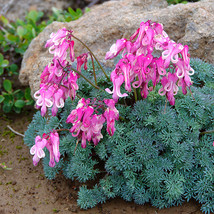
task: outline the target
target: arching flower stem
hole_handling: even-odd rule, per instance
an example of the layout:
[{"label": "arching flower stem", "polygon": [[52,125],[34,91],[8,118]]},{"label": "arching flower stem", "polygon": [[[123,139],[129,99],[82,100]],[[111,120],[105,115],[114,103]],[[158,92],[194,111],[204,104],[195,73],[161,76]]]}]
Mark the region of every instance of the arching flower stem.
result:
[{"label": "arching flower stem", "polygon": [[92,65],[93,69],[93,73],[94,77],[95,85],[97,85],[96,73],[95,72],[94,60],[92,55],[90,51],[89,53],[91,57]]},{"label": "arching flower stem", "polygon": [[70,68],[68,69],[70,69],[78,74],[82,77],[90,84],[97,89],[100,90],[105,91],[99,87],[92,82],[80,72],[75,69],[74,68],[70,66]]},{"label": "arching flower stem", "polygon": [[108,80],[109,82],[110,80],[110,79],[104,70],[100,63],[96,57],[93,53],[88,46],[79,39],[72,34],[72,37],[79,41],[91,54],[94,58],[100,67],[102,71]]}]

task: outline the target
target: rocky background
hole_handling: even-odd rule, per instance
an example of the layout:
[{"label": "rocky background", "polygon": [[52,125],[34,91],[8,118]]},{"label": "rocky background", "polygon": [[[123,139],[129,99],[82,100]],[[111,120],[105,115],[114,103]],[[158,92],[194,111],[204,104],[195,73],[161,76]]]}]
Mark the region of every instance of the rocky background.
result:
[{"label": "rocky background", "polygon": [[[149,19],[163,24],[165,30],[172,40],[189,46],[191,57],[197,57],[214,64],[214,0],[204,0],[194,3],[171,5],[169,7],[165,0],[122,0],[118,1],[107,1],[100,5],[96,5],[92,7],[90,12],[86,13],[78,20],[66,23],[55,22],[46,27],[44,31],[37,36],[31,43],[23,58],[22,65],[19,78],[22,84],[31,86],[32,94],[39,89],[40,75],[47,64],[52,61],[52,56],[44,46],[51,32],[55,32],[60,28],[65,27],[73,30],[76,36],[85,42],[102,62],[106,63],[104,59],[105,54],[116,40],[123,37],[127,38],[135,32],[141,22]],[[84,51],[82,46],[76,41],[76,52],[79,54]],[[45,4],[49,4],[52,0],[42,2]],[[67,3],[63,2],[62,7],[65,7]],[[62,1],[55,1],[58,5]],[[40,9],[39,3],[36,9]],[[88,1],[89,4],[95,1]]]},{"label": "rocky background", "polygon": [[52,8],[54,7],[61,10],[66,9],[70,7],[74,9],[81,8],[90,7],[96,4],[102,3],[105,1],[109,1],[107,0],[26,0],[0,0],[0,14],[5,16],[9,19],[13,21],[14,21],[18,18],[20,19],[24,19],[26,13],[30,11],[31,10],[35,10],[45,12],[46,16],[50,15]]}]

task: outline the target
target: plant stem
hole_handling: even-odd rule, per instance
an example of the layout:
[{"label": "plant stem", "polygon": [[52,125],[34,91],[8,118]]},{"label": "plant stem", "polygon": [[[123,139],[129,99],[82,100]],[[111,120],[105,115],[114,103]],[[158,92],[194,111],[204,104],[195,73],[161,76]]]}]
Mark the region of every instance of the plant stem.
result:
[{"label": "plant stem", "polygon": [[134,92],[135,101],[136,103],[138,99],[137,98],[137,93],[136,88],[133,88]]},{"label": "plant stem", "polygon": [[95,70],[93,57],[91,53],[92,52],[89,52],[91,57],[92,65],[93,69],[93,73],[95,82],[95,85],[97,85],[97,82]]},{"label": "plant stem", "polygon": [[24,135],[18,132],[13,129],[8,125],[7,124],[7,128],[11,130],[11,131],[17,135],[22,136],[20,137],[24,137]]},{"label": "plant stem", "polygon": [[205,131],[200,133],[200,135],[209,134],[210,133],[214,133],[214,130],[209,130],[211,131]]},{"label": "plant stem", "polygon": [[193,99],[195,102],[195,99],[191,90],[189,86],[189,88],[190,92]]},{"label": "plant stem", "polygon": [[110,79],[106,73],[101,65],[96,57],[86,44],[84,43],[79,39],[72,34],[72,37],[79,41],[83,46],[87,48],[87,49],[92,55],[100,67],[102,71],[108,80],[110,81]]},{"label": "plant stem", "polygon": [[59,129],[55,131],[59,132],[64,131],[69,131],[69,129]]},{"label": "plant stem", "polygon": [[166,98],[164,110],[164,115],[166,113],[167,101],[167,100]]},{"label": "plant stem", "polygon": [[76,95],[80,100],[81,98],[81,96],[77,94]]},{"label": "plant stem", "polygon": [[97,89],[104,91],[104,90],[99,87],[92,82],[80,72],[75,69],[72,67],[70,67],[71,70],[77,73],[82,77],[89,83],[94,87]]}]

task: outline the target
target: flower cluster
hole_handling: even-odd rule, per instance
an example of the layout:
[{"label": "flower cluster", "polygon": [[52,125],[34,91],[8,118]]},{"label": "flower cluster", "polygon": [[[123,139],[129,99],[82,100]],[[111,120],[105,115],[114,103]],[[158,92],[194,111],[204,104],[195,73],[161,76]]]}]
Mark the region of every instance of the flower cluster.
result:
[{"label": "flower cluster", "polygon": [[[135,94],[135,100],[137,100],[137,89],[141,94],[142,98],[146,98],[159,82],[163,85],[158,92],[161,96],[165,95],[171,105],[175,105],[175,96],[181,86],[183,94],[187,94],[187,87],[190,87],[192,83],[190,76],[195,72],[190,66],[190,61],[188,51],[188,46],[184,46],[171,40],[163,29],[161,24],[148,21],[142,23],[135,33],[128,40],[124,38],[116,41],[116,44],[112,45],[109,52],[107,52],[105,59],[112,59],[122,52],[122,60],[121,58],[112,72],[110,78],[113,83],[113,90],[105,89],[108,93],[113,94],[113,99],[107,99],[101,100],[80,98],[76,109],[72,110],[66,121],[68,123],[72,123],[73,126],[69,129],[73,137],[77,137],[77,142],[81,141],[81,146],[85,149],[87,141],[97,145],[99,141],[103,138],[101,131],[105,122],[107,122],[107,132],[111,137],[115,131],[115,120],[119,120],[119,113],[115,106],[118,101],[119,97],[125,97],[129,94],[120,92],[120,88],[124,82],[126,91],[131,92],[133,87]],[[89,51],[93,63],[93,58],[96,60],[105,76],[109,79],[99,62],[91,51],[84,43],[74,36],[72,31],[63,28],[56,33],[52,33],[45,46],[53,56],[52,63],[46,66],[41,76],[41,80],[40,89],[33,95],[37,99],[36,104],[41,110],[42,117],[46,114],[47,108],[51,108],[52,116],[56,116],[58,109],[64,107],[64,102],[69,96],[73,100],[76,96],[76,92],[78,89],[77,80],[81,76],[94,87],[100,90],[96,80],[96,75],[93,64],[93,71],[95,84],[81,73],[82,65],[87,71],[88,53],[84,53],[75,58],[73,37],[81,42]],[[48,135],[44,133],[43,137],[37,136],[35,140],[35,145],[31,148],[30,153],[34,155],[33,160],[34,165],[37,165],[40,159],[45,156],[43,149],[46,147],[50,153],[50,160],[49,164],[51,167],[55,166],[55,161],[58,162],[60,157],[59,148],[59,139],[58,130],[54,130]],[[73,68],[71,63],[76,60],[76,68]],[[161,53],[159,57],[155,57],[159,52]],[[70,63],[66,60],[70,57]],[[151,81],[152,85],[149,85]]]},{"label": "flower cluster", "polygon": [[[142,98],[147,98],[149,91],[153,90],[160,81],[163,87],[158,91],[161,96],[165,95],[172,106],[175,104],[175,100],[174,95],[176,95],[178,91],[178,86],[181,86],[183,94],[187,93],[186,87],[188,87],[192,84],[190,76],[194,74],[194,70],[190,66],[189,62],[190,62],[188,51],[188,46],[179,44],[170,39],[164,30],[162,24],[156,23],[152,23],[150,20],[146,22],[142,22],[136,32],[131,36],[129,40],[122,38],[124,39],[117,40],[116,44],[112,45],[109,52],[107,52],[105,59],[111,59],[115,57],[123,50],[122,57],[111,74],[111,80],[113,83],[113,91],[107,88],[106,91],[111,94],[113,94],[113,98],[116,102],[119,97],[124,97],[129,95],[125,93],[121,95],[120,88],[125,81],[125,89],[129,92],[131,92],[132,88],[140,88]],[[157,51],[161,51],[161,57],[155,57],[154,55],[159,53]],[[153,87],[149,87],[149,82],[152,81]],[[166,69],[170,70],[168,73]]]},{"label": "flower cluster", "polygon": [[59,136],[57,132],[55,131],[51,132],[49,133],[51,134],[43,134],[43,138],[42,138],[39,136],[38,135],[35,139],[35,144],[30,150],[30,154],[33,155],[33,163],[36,167],[40,159],[45,157],[45,152],[42,150],[46,147],[48,150],[50,154],[50,157],[49,166],[54,167],[55,165],[55,161],[58,162],[59,162],[60,157],[59,146],[60,142],[59,141]]},{"label": "flower cluster", "polygon": [[[73,134],[71,135],[78,138],[78,141],[81,140],[81,144],[82,148],[86,148],[86,140],[91,141],[93,141],[94,145],[97,145],[101,138],[103,138],[103,135],[101,134],[101,130],[103,127],[104,122],[107,121],[107,131],[111,137],[114,133],[115,129],[114,125],[116,120],[120,119],[119,118],[119,113],[117,109],[115,107],[115,103],[113,99],[109,100],[105,99],[104,102],[100,101],[97,101],[95,98],[91,103],[91,100],[82,98],[83,99],[80,99],[76,108],[76,109],[72,110],[66,121],[68,123],[72,123],[73,125],[70,131]],[[99,115],[99,111],[105,112]]]},{"label": "flower cluster", "polygon": [[[53,58],[52,63],[46,66],[41,76],[41,80],[40,89],[35,92],[34,96],[37,100],[36,104],[37,108],[41,108],[41,113],[43,117],[46,114],[47,108],[51,108],[53,117],[57,114],[58,108],[64,108],[64,102],[69,96],[71,99],[75,99],[76,93],[78,89],[77,80],[79,76],[74,70],[70,64],[67,60],[67,50],[71,51],[70,52],[69,57],[71,62],[75,61],[74,46],[74,42],[72,39],[72,31],[70,31],[64,28],[55,33],[51,33],[50,38],[44,47],[49,48],[49,53],[53,54]],[[77,70],[81,72],[81,67],[84,63],[84,68],[87,69],[87,58],[88,54],[85,53],[77,57]]]}]

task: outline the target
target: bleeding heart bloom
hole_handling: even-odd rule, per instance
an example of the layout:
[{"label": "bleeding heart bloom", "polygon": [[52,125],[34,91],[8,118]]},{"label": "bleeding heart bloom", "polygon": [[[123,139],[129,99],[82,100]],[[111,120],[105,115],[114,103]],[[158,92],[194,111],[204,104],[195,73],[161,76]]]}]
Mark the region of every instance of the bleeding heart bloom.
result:
[{"label": "bleeding heart bloom", "polygon": [[183,95],[184,94],[188,93],[187,92],[186,87],[190,87],[192,84],[192,82],[190,76],[194,74],[194,70],[188,65],[187,67],[187,64],[183,61],[185,60],[180,59],[179,60],[176,64],[176,74],[179,79],[178,86],[181,86],[182,88]]},{"label": "bleeding heart bloom", "polygon": [[174,95],[176,95],[179,89],[177,85],[176,85],[178,78],[176,74],[174,73],[175,74],[168,73],[168,79],[167,77],[163,77],[161,81],[162,86],[164,86],[158,91],[160,92],[158,92],[161,96],[166,95],[167,98],[170,104],[173,105],[175,104],[175,100]]},{"label": "bleeding heart bloom", "polygon": [[77,57],[77,70],[80,71],[81,71],[81,67],[84,63],[84,69],[87,70],[87,61],[88,53],[85,53],[81,54],[81,55]]},{"label": "bleeding heart bloom", "polygon": [[[142,97],[146,98],[148,94],[153,89],[152,87],[148,88],[150,79],[155,87],[162,77],[163,84],[168,81],[168,75],[166,69],[170,67],[170,73],[176,73],[178,78],[179,78],[178,85],[183,87],[182,88],[183,93],[186,93],[186,87],[188,87],[192,84],[189,76],[195,73],[189,64],[190,61],[188,51],[188,46],[184,46],[173,41],[169,37],[163,29],[163,25],[158,23],[152,23],[149,19],[146,23],[142,22],[136,32],[131,36],[129,40],[125,42],[125,46],[118,44],[118,47],[125,48],[122,57],[111,74],[111,80],[113,84],[113,91],[106,89],[107,92],[113,94],[113,98],[116,102],[119,97],[127,96],[127,94],[120,94],[120,88],[125,80],[125,89],[131,93],[131,86],[135,88],[140,88]],[[165,90],[161,90],[161,94],[165,93],[171,103],[174,103],[173,99],[174,99],[173,93],[175,94],[178,89],[176,84],[174,84],[174,92]],[[111,47],[111,51],[107,52],[106,59],[115,57],[118,53],[117,43]],[[153,53],[154,48],[161,52],[159,58],[155,57],[158,53]],[[170,80],[170,86],[173,81]],[[121,42],[123,40],[117,40]]]},{"label": "bleeding heart bloom", "polygon": [[63,90],[65,95],[65,99],[67,99],[69,97],[72,99],[70,100],[74,100],[76,95],[76,92],[79,88],[78,84],[77,86],[77,81],[78,77],[76,73],[72,71],[68,74],[68,78],[63,80],[63,85],[66,87],[62,87],[62,91]]},{"label": "bleeding heart bloom", "polygon": [[72,63],[75,59],[74,46],[74,41],[73,40],[69,42],[70,55],[70,59]]},{"label": "bleeding heart bloom", "polygon": [[167,68],[170,64],[170,60],[173,63],[177,63],[178,61],[178,53],[180,53],[183,49],[184,48],[183,45],[175,43],[176,42],[170,42],[168,45],[167,49],[163,52],[162,53],[162,59],[165,59],[164,67]]},{"label": "bleeding heart bloom", "polygon": [[52,110],[52,116],[56,116],[57,112],[58,112],[58,108],[63,108],[64,106],[64,91],[56,86],[56,89],[54,94],[53,95],[53,106],[51,110]]},{"label": "bleeding heart bloom", "polygon": [[37,165],[40,160],[40,159],[45,157],[45,152],[43,150],[47,143],[47,140],[45,139],[43,139],[39,136],[38,135],[35,139],[35,145],[31,147],[30,152],[31,155],[35,155],[33,157],[33,162],[34,166],[38,166]]},{"label": "bleeding heart bloom", "polygon": [[55,89],[52,88],[54,87],[50,87],[42,83],[40,86],[40,90],[36,91],[34,95],[35,99],[37,99],[36,103],[37,107],[41,107],[41,114],[43,117],[46,113],[47,109],[47,107],[52,107],[53,103],[53,99],[52,97]]},{"label": "bleeding heart bloom", "polygon": [[[50,155],[50,160],[49,165],[50,167],[54,167],[55,166],[55,162],[59,162],[60,157],[59,146],[60,142],[58,133],[54,130],[49,134],[43,134],[43,138],[42,138],[39,136],[38,135],[35,139],[35,145],[32,147],[30,151],[31,155],[34,155],[33,160],[33,164],[36,166],[38,163],[40,159],[45,157],[45,152],[42,150],[46,147],[49,151]],[[54,161],[54,158],[56,160]]]},{"label": "bleeding heart bloom", "polygon": [[54,131],[50,133],[50,137],[49,137],[47,142],[46,147],[48,150],[50,154],[50,158],[49,165],[50,167],[54,167],[55,165],[55,161],[58,162],[59,162],[60,157],[59,146],[60,142],[59,140],[59,136],[57,132],[55,131]]},{"label": "bleeding heart bloom", "polygon": [[117,103],[117,101],[119,97],[124,97],[129,95],[125,93],[121,95],[120,88],[123,83],[125,79],[123,75],[119,73],[119,69],[118,68],[114,68],[116,69],[111,73],[111,80],[113,83],[113,91],[112,91],[108,88],[105,89],[106,92],[110,94],[113,94],[113,98]]},{"label": "bleeding heart bloom", "polygon": [[91,118],[90,116],[91,122],[89,127],[88,125],[87,130],[84,126],[84,128],[87,140],[90,141],[92,140],[95,146],[97,145],[101,138],[103,138],[103,135],[101,134],[101,130],[103,127],[104,121],[105,123],[105,118],[101,115],[94,114]]},{"label": "bleeding heart bloom", "polygon": [[127,40],[123,38],[124,39],[117,40],[115,45],[114,43],[111,47],[109,52],[107,52],[105,58],[106,60],[111,59],[115,57],[119,54],[121,50],[125,48]]},{"label": "bleeding heart bloom", "polygon": [[109,100],[105,99],[107,100],[104,100],[105,104],[109,107],[105,110],[104,115],[107,121],[107,132],[108,132],[110,136],[114,136],[113,135],[115,131],[115,120],[118,120],[119,118],[119,112],[115,107],[115,101],[111,99]]},{"label": "bleeding heart bloom", "polygon": [[53,46],[57,46],[60,45],[67,35],[68,35],[69,31],[65,28],[63,28],[59,30],[58,29],[57,33],[53,33],[53,32],[51,33],[50,38],[46,43],[45,48]]}]

